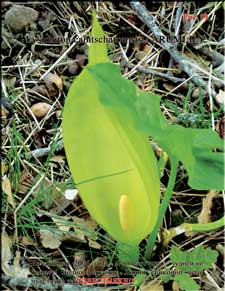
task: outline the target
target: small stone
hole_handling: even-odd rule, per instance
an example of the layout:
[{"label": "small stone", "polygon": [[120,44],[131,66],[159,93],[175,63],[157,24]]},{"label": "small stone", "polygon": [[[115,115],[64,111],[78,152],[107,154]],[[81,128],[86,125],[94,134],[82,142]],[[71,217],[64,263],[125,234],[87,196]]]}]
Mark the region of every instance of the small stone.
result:
[{"label": "small stone", "polygon": [[2,107],[1,110],[1,115],[3,119],[6,119],[8,117],[9,113],[9,112],[6,108]]},{"label": "small stone", "polygon": [[218,94],[217,94],[215,98],[219,104],[223,105],[224,107],[225,103],[225,91],[224,91],[220,89]]},{"label": "small stone", "polygon": [[87,57],[83,54],[77,54],[75,58],[75,59],[80,67],[82,68],[84,65],[86,58]]},{"label": "small stone", "polygon": [[68,64],[68,71],[70,75],[75,75],[77,72],[79,68],[79,64],[78,66],[77,62],[73,61],[75,62],[72,62]]},{"label": "small stone", "polygon": [[56,110],[55,113],[56,118],[59,119],[61,116],[62,118],[62,110]]},{"label": "small stone", "polygon": [[[198,98],[200,96],[200,92],[199,88],[195,88],[192,93],[192,97],[194,98]],[[207,91],[203,89],[202,91],[201,89],[201,93],[204,98],[207,94]]]},{"label": "small stone", "polygon": [[109,264],[108,258],[106,257],[98,257],[94,259],[88,266],[86,270],[86,274],[88,275],[92,275],[96,273],[97,272],[102,272],[105,267]]},{"label": "small stone", "polygon": [[23,6],[21,5],[14,5],[6,12],[5,17],[5,22],[6,24],[12,31],[17,33],[22,31],[25,27],[31,24],[37,20],[38,18],[38,12],[32,8]]},{"label": "small stone", "polygon": [[52,85],[55,85],[59,92],[63,91],[62,90],[63,85],[62,80],[59,76],[50,72],[51,73],[49,73],[43,78],[46,84],[46,86],[48,89],[52,89]]},{"label": "small stone", "polygon": [[30,108],[35,117],[40,118],[44,118],[42,117],[46,116],[49,111],[51,107],[51,105],[47,103],[43,102],[39,102],[31,106],[31,108]]},{"label": "small stone", "polygon": [[2,8],[4,8],[11,5],[13,3],[10,1],[2,1],[1,4]]},{"label": "small stone", "polygon": [[47,97],[49,96],[48,91],[45,85],[43,84],[39,84],[41,85],[35,85],[32,89],[33,91],[40,94],[44,96],[48,96]]},{"label": "small stone", "polygon": [[87,58],[86,57],[84,54],[77,54],[75,58],[75,61],[69,63],[68,66],[68,71],[70,75],[74,75],[78,73],[81,68],[83,68],[84,65]]}]

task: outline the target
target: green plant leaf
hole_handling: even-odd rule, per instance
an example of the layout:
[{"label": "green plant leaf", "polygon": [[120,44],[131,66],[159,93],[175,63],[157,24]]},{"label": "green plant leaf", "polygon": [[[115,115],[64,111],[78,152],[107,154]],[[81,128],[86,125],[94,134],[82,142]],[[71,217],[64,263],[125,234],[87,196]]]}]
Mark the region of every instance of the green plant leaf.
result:
[{"label": "green plant leaf", "polygon": [[160,109],[160,98],[157,94],[141,92],[132,81],[125,80],[121,74],[118,66],[110,63],[101,63],[97,65],[86,67],[96,81],[98,86],[99,93],[98,97],[104,105],[113,108],[118,108],[122,106],[128,110],[136,128],[141,131],[146,133],[153,137],[168,154],[171,159],[177,160],[182,162],[188,173],[189,178],[188,183],[192,188],[200,190],[206,190],[211,189],[220,190],[224,189],[224,142],[217,134],[210,129],[199,129],[185,128],[179,125],[170,125],[163,114]]},{"label": "green plant leaf", "polygon": [[160,277],[161,280],[166,283],[171,280],[172,280],[176,281],[179,285],[180,289],[187,291],[198,291],[200,287],[195,281],[189,274],[184,273],[182,274],[173,275],[167,274],[161,274]]},{"label": "green plant leaf", "polygon": [[135,281],[134,286],[138,287],[142,286],[141,285],[145,280],[147,276],[146,274],[137,274],[135,277]]},{"label": "green plant leaf", "polygon": [[198,291],[200,287],[190,275],[186,274],[181,274],[179,275],[175,275],[173,279],[175,281],[178,283],[181,290],[190,291]]},{"label": "green plant leaf", "polygon": [[91,39],[91,44],[88,51],[88,63],[93,65],[94,64],[107,62],[109,61],[107,53],[107,46],[106,42],[102,41],[98,41],[100,40],[103,40],[104,36],[104,33],[96,17],[96,15],[95,11],[93,11],[92,18],[92,24]]},{"label": "green plant leaf", "polygon": [[178,282],[179,286],[182,290],[189,291],[198,291],[200,287],[191,276],[186,273],[199,272],[212,268],[212,264],[216,262],[218,254],[217,252],[208,248],[204,248],[203,246],[199,246],[193,250],[188,252],[189,251],[180,251],[178,247],[172,246],[170,253],[170,259],[177,271],[181,272],[181,274],[173,275],[169,274],[169,270],[165,268],[165,274],[160,275],[160,279],[165,282],[167,282],[170,280],[174,280]]},{"label": "green plant leaf", "polygon": [[174,276],[166,273],[169,272],[169,269],[164,269],[165,274],[161,274],[160,277],[161,280],[166,283],[174,278]]},{"label": "green plant leaf", "polygon": [[216,250],[212,250],[209,248],[204,248],[203,246],[199,246],[193,250],[188,252],[179,250],[179,248],[175,246],[172,246],[170,254],[170,258],[177,270],[185,272],[199,272],[213,267],[212,264],[216,262],[218,254]]}]

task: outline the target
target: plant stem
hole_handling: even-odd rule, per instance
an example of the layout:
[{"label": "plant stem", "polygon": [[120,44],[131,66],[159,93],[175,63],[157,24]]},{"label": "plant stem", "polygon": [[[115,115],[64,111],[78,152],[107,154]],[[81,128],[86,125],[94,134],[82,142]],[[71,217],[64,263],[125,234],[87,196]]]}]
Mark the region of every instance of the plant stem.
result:
[{"label": "plant stem", "polygon": [[160,179],[161,179],[164,173],[165,168],[168,160],[168,154],[167,156],[166,152],[162,151],[160,157],[158,164],[159,175]]},{"label": "plant stem", "polygon": [[172,197],[173,190],[175,183],[176,179],[178,162],[176,160],[172,160],[171,163],[171,170],[168,184],[166,192],[165,192],[163,200],[160,206],[158,218],[154,228],[150,236],[149,236],[145,252],[145,259],[150,259],[152,253],[156,238],[163,220],[165,213],[170,201],[171,195]]},{"label": "plant stem", "polygon": [[117,252],[118,258],[121,263],[124,262],[135,262],[139,261],[139,246],[138,244],[132,245],[127,244],[118,242],[117,245]]},{"label": "plant stem", "polygon": [[190,224],[191,230],[191,231],[196,232],[200,232],[211,231],[219,228],[223,226],[224,226],[225,218],[225,216],[224,216],[219,219],[215,221],[209,223],[201,224]]},{"label": "plant stem", "polygon": [[199,223],[194,224],[184,223],[176,227],[171,228],[168,230],[164,230],[163,235],[163,245],[166,246],[167,246],[172,239],[176,236],[185,232],[202,232],[211,231],[215,230],[224,226],[225,220],[225,216],[224,216],[219,219],[213,222],[202,224],[197,224]]}]

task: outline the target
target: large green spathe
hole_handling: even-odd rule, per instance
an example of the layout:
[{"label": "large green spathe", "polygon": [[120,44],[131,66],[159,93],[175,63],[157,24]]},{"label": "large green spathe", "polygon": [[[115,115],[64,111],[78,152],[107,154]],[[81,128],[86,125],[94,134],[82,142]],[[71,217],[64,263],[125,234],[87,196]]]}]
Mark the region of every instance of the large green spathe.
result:
[{"label": "large green spathe", "polygon": [[[115,239],[119,242],[136,245],[151,232],[157,219],[159,205],[160,187],[156,159],[148,139],[148,135],[140,132],[135,128],[130,115],[126,108],[104,106],[99,99],[99,83],[90,70],[97,63],[104,63],[108,62],[105,43],[91,43],[89,51],[89,64],[74,81],[69,91],[64,108],[63,117],[63,138],[67,158],[72,174],[84,203],[93,218]],[[92,37],[101,37],[105,35],[94,16],[92,33]],[[110,75],[104,77],[110,79]]]}]

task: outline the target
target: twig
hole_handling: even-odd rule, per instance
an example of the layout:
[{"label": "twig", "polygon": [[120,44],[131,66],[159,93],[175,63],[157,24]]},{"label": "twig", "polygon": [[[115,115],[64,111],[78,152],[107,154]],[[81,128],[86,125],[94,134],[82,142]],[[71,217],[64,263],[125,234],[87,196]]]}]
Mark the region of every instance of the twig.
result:
[{"label": "twig", "polygon": [[136,69],[144,73],[151,74],[162,77],[163,78],[167,79],[174,83],[180,83],[185,81],[187,79],[183,78],[180,78],[174,77],[170,75],[163,73],[160,72],[155,70],[143,67],[134,65],[129,63],[126,63],[126,65],[128,68],[132,68],[136,67]]},{"label": "twig", "polygon": [[21,100],[27,109],[34,120],[37,126],[38,130],[40,130],[40,126],[38,121],[36,117],[28,105],[29,102],[28,99],[27,91],[25,85],[24,80],[20,67],[18,69],[20,77],[20,79],[24,93],[25,100],[24,101],[22,97]]},{"label": "twig", "polygon": [[26,47],[26,45],[16,39],[5,30],[5,28],[2,28],[2,35],[7,39],[9,43],[17,45],[22,47]]},{"label": "twig", "polygon": [[212,130],[215,131],[215,126],[214,111],[213,100],[211,94],[211,83],[212,77],[211,79],[212,73],[212,64],[210,67],[210,74],[208,86],[209,88],[208,87],[209,96],[210,106],[211,116]]},{"label": "twig", "polygon": [[182,12],[183,6],[183,2],[179,2],[178,5],[178,7],[176,13],[175,28],[175,36],[176,38],[179,34],[179,30],[182,18]]},{"label": "twig", "polygon": [[[156,23],[157,20],[153,17],[139,1],[131,1],[130,3],[132,8],[135,10],[139,17],[150,29],[156,37],[163,40],[161,44],[168,52],[172,57],[191,78],[192,81],[198,86],[202,86],[208,93],[208,84],[197,74],[195,70],[192,69],[192,65],[190,64],[189,63],[185,56],[180,53],[173,44],[168,42],[166,39],[166,37],[159,27]],[[211,92],[211,94],[215,99],[218,104],[221,105],[217,99],[215,98],[217,94],[216,93],[214,89],[212,87]]]},{"label": "twig", "polygon": [[[214,63],[214,66],[217,66],[223,63],[224,61],[224,56],[216,51],[214,50],[210,51],[208,47],[203,47],[199,48],[199,50],[200,51],[204,54],[210,57]],[[196,48],[195,45],[194,48]]]},{"label": "twig", "polygon": [[[28,159],[32,157],[32,156],[36,158],[42,157],[48,155],[48,154],[51,150],[51,147],[49,146],[47,147],[36,149],[32,151],[30,152],[32,153],[28,153],[25,155],[26,159]],[[63,141],[64,140],[59,140],[61,141],[57,142],[55,150],[57,151],[62,150],[64,146]]]},{"label": "twig", "polygon": [[[175,27],[175,35],[174,35],[175,37],[179,36],[179,31],[181,23],[182,18],[182,14],[183,2],[178,2],[178,7],[176,12]],[[173,58],[171,56],[170,58],[168,68],[171,68],[173,66],[174,62]],[[174,46],[177,47],[178,43],[174,43]],[[169,26],[172,26],[172,16],[171,19],[171,25]],[[168,73],[169,74],[171,74],[170,70]],[[173,4],[176,5],[176,2]],[[173,12],[172,15],[173,17]]]}]

